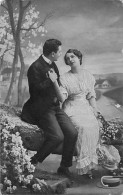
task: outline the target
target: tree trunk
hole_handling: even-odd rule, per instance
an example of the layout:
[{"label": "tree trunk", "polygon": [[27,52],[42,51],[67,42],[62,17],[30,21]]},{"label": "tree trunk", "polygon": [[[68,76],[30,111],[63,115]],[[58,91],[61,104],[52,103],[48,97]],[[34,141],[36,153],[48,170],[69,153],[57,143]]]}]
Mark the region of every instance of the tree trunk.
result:
[{"label": "tree trunk", "polygon": [[22,6],[22,1],[19,1],[19,14],[18,18],[17,27],[16,27],[14,19],[13,10],[13,6],[12,1],[8,0],[6,0],[7,8],[9,16],[10,23],[12,31],[13,36],[15,43],[15,49],[13,62],[12,71],[12,76],[11,81],[5,102],[7,105],[10,101],[10,97],[13,89],[14,82],[16,77],[16,69],[18,61],[18,59],[20,48],[20,31],[22,23],[23,16],[24,12],[24,10]]},{"label": "tree trunk", "polygon": [[1,72],[3,67],[3,63],[4,55],[2,55],[0,59],[0,74]]},{"label": "tree trunk", "polygon": [[21,68],[18,82],[18,106],[21,107],[23,102],[23,96],[22,85],[23,77],[25,69],[25,65],[23,55],[20,47],[19,51],[19,55],[21,64]]},{"label": "tree trunk", "polygon": [[15,49],[14,57],[13,61],[12,70],[12,76],[9,88],[5,101],[6,104],[10,104],[12,91],[13,91],[14,83],[16,76],[16,68],[18,61],[19,46],[18,42],[16,42]]}]

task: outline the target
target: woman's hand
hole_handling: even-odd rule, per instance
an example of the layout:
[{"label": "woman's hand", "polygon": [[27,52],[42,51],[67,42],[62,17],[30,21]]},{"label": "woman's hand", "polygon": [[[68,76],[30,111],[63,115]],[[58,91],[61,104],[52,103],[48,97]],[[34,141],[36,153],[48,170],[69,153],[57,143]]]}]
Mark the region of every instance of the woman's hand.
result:
[{"label": "woman's hand", "polygon": [[50,78],[53,83],[57,80],[57,75],[53,69],[49,69],[51,70],[49,72],[48,70],[47,77]]}]

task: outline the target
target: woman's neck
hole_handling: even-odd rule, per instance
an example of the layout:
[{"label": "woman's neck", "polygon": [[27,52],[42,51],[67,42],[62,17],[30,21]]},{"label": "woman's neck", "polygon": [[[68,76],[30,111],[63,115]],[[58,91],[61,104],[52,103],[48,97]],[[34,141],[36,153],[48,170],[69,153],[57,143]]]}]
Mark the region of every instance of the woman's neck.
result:
[{"label": "woman's neck", "polygon": [[72,73],[78,73],[76,74],[80,73],[80,69],[82,68],[79,67],[72,67],[71,70]]}]

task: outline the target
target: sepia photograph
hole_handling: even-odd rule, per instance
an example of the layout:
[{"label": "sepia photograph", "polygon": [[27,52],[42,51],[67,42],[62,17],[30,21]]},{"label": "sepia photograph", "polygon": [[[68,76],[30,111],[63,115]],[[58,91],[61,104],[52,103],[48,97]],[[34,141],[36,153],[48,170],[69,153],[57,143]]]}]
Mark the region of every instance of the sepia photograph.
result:
[{"label": "sepia photograph", "polygon": [[0,137],[0,195],[12,194],[19,195],[50,194],[73,195],[123,195],[123,0],[13,0],[0,0]]}]

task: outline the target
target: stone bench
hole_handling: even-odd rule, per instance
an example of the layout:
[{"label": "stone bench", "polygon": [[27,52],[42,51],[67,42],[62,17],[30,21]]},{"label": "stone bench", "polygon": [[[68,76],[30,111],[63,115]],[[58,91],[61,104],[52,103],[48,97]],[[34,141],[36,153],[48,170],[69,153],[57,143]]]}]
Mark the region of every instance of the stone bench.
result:
[{"label": "stone bench", "polygon": [[[16,107],[12,107],[4,104],[0,104],[0,120],[1,118],[1,117],[6,118],[6,116],[10,124],[13,123],[15,127],[18,131],[20,134],[23,142],[23,146],[27,149],[33,151],[38,151],[41,147],[44,142],[45,139],[45,135],[42,129],[39,129],[36,125],[32,125],[21,120],[20,115],[21,114],[21,110],[17,109]],[[61,155],[62,153],[62,144],[60,144],[53,152],[53,154],[57,154]],[[76,156],[76,151],[75,154]]]}]

